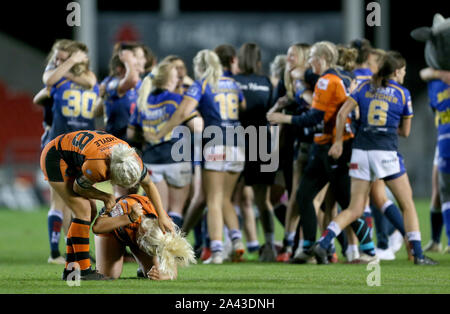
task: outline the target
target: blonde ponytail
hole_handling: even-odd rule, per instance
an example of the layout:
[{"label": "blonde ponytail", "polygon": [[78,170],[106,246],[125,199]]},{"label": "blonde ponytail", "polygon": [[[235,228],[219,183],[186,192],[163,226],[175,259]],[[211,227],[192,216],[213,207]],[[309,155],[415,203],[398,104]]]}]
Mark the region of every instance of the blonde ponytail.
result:
[{"label": "blonde ponytail", "polygon": [[205,49],[198,52],[194,59],[194,66],[195,78],[198,80],[205,79],[213,88],[217,88],[219,80],[222,75],[223,71],[221,63],[219,58],[215,52],[207,49]]}]

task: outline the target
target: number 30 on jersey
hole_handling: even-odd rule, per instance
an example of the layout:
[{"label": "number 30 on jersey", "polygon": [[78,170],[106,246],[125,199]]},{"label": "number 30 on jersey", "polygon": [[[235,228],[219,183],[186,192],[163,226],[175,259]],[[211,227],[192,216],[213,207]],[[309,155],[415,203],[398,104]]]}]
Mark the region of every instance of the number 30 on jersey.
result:
[{"label": "number 30 on jersey", "polygon": [[92,119],[94,115],[94,109],[97,97],[97,94],[91,91],[70,90],[66,90],[63,94],[63,99],[67,101],[67,105],[62,108],[62,112],[64,116],[69,117],[73,117],[75,118],[81,116],[86,119]]}]

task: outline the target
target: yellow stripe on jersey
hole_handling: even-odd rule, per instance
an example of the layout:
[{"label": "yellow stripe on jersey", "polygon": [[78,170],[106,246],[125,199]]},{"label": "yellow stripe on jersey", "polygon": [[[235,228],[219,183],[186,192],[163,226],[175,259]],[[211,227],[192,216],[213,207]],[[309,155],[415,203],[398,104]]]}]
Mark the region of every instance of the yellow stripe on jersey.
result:
[{"label": "yellow stripe on jersey", "polygon": [[202,85],[202,94],[206,93],[205,92],[206,86],[208,82],[206,81],[208,80],[205,80]]},{"label": "yellow stripe on jersey", "polygon": [[362,82],[357,88],[356,92],[360,92],[362,88],[363,87],[371,82],[372,81],[364,81],[366,82]]},{"label": "yellow stripe on jersey", "polygon": [[406,104],[406,98],[403,90],[399,87],[392,84],[388,84],[389,87],[392,87],[396,89],[401,93],[402,97],[402,103],[405,104]]},{"label": "yellow stripe on jersey", "polygon": [[191,99],[197,103],[198,103],[197,99],[194,98],[188,95],[185,95],[182,97]]},{"label": "yellow stripe on jersey", "polygon": [[69,81],[70,80],[66,79],[64,80],[60,83],[57,85],[56,84],[56,88],[58,88],[62,85]]}]

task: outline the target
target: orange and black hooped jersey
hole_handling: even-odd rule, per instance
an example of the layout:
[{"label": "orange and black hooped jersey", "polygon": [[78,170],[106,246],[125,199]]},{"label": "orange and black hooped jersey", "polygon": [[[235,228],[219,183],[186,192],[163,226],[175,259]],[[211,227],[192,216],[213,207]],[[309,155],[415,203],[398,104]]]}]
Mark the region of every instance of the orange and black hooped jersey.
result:
[{"label": "orange and black hooped jersey", "polygon": [[[100,131],[78,131],[61,135],[55,139],[56,149],[65,163],[67,163],[67,168],[66,172],[68,176],[77,177],[82,174],[92,183],[106,181],[110,179],[109,167],[110,157],[110,151],[112,147],[118,144],[124,144],[128,146],[127,143],[107,133]],[[142,170],[142,180],[147,172],[146,168],[137,154],[136,155],[141,164]]]},{"label": "orange and black hooped jersey", "polygon": [[[107,213],[105,213],[104,209],[100,212],[100,216],[116,217],[118,216],[127,215],[131,213],[131,209],[134,204],[140,203],[144,212],[144,216],[151,218],[157,218],[158,215],[153,205],[147,197],[136,194],[130,194],[122,197],[118,199],[116,205]],[[112,232],[117,239],[121,242],[126,245],[133,246],[137,246],[136,238],[137,232],[141,223],[142,219],[141,217],[135,222],[127,225],[116,229]]]},{"label": "orange and black hooped jersey", "polygon": [[[330,144],[334,142],[336,130],[335,127],[337,114],[339,110],[348,97],[347,91],[343,81],[333,69],[330,69],[321,76],[316,84],[313,97],[312,108],[319,110],[324,112],[324,124],[322,133],[316,133],[314,139],[315,143],[322,145],[325,144]],[[344,141],[353,137],[351,131],[346,128],[343,138]]]}]

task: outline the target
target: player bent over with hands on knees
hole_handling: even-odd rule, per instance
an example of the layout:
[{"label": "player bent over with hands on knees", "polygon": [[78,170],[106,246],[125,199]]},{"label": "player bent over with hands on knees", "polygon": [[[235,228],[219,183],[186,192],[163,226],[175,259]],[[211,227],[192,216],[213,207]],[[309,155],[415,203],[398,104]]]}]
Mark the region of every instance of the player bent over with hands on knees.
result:
[{"label": "player bent over with hands on knees", "polygon": [[100,200],[104,202],[106,210],[110,210],[117,204],[114,196],[99,190],[93,184],[111,179],[111,183],[127,188],[139,183],[154,205],[159,216],[158,223],[163,232],[169,231],[174,232],[173,226],[169,218],[165,214],[158,191],[151,181],[146,168],[137,154],[127,143],[105,132],[84,130],[63,134],[57,137],[46,145],[41,155],[41,168],[50,185],[64,201],[74,214],[67,236],[66,251],[66,263],[62,278],[66,280],[74,264],[79,266],[80,270],[81,280],[103,280],[104,276],[91,269],[91,264],[89,258],[89,237],[90,225],[96,214],[95,200]]},{"label": "player bent over with hands on knees", "polygon": [[[125,249],[128,245],[142,271],[138,276],[146,277],[152,280],[172,280],[177,278],[177,266],[187,266],[191,263],[196,263],[194,251],[178,227],[172,223],[174,232],[163,233],[158,226],[160,217],[148,198],[135,194],[118,198],[116,205],[111,210],[103,209],[93,225],[93,231],[96,235],[95,237],[97,264],[97,272],[114,279],[119,278],[122,272]],[[167,217],[166,212],[161,215]]]},{"label": "player bent over with hands on knees", "polygon": [[397,147],[398,135],[408,137],[411,126],[411,119],[413,115],[410,92],[402,86],[406,72],[406,63],[403,57],[397,52],[390,51],[386,54],[379,71],[372,79],[361,84],[346,101],[338,113],[336,128],[336,141],[330,149],[328,154],[336,160],[342,153],[342,136],[348,114],[359,105],[361,124],[353,145],[350,169],[351,183],[351,201],[348,209],[343,211],[330,223],[319,241],[313,246],[313,252],[319,264],[328,264],[326,251],[333,240],[342,230],[363,213],[365,200],[370,190],[372,182],[378,179],[383,179],[396,198],[404,215],[404,223],[407,236],[414,258],[414,263],[420,265],[434,265],[438,263],[423,255],[422,250],[419,223],[412,195],[412,191],[407,174]]}]

